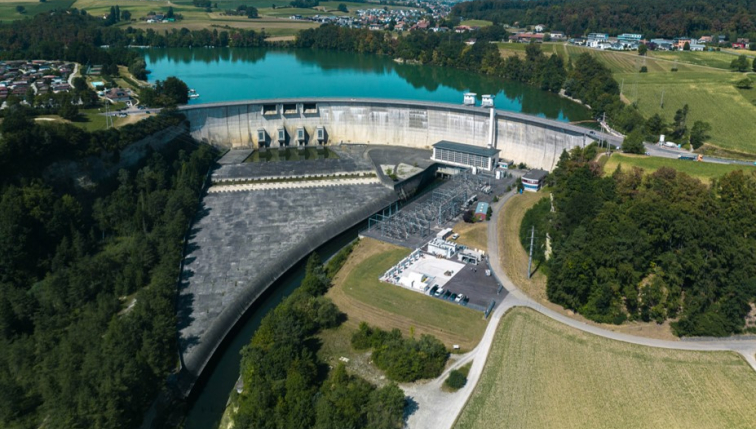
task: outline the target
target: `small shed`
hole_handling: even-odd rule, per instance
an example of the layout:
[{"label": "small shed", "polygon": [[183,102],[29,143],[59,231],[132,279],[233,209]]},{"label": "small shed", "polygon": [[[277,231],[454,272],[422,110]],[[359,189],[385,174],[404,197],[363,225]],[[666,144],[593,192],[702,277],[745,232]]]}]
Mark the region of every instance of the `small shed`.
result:
[{"label": "small shed", "polygon": [[476,207],[474,217],[479,221],[483,221],[487,220],[487,213],[489,208],[489,204],[485,202],[478,202]]}]

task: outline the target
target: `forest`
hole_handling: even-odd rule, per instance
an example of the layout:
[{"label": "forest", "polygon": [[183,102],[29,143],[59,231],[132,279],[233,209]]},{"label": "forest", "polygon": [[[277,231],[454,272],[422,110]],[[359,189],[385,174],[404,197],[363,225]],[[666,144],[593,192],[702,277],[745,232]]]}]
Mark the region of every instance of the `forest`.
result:
[{"label": "forest", "polygon": [[557,167],[548,179],[553,187],[555,214],[537,205],[529,222],[536,224],[550,223],[549,231],[553,252],[547,264],[547,293],[550,300],[598,322],[619,323],[630,320],[663,322],[670,319],[674,333],[679,336],[723,336],[745,332],[745,319],[756,297],[756,201],[756,174],[736,171],[722,177],[708,185],[667,167],[645,176],[641,169],[624,170],[618,169],[610,176],[603,176],[601,167],[577,149],[563,153]]},{"label": "forest", "polygon": [[[249,344],[242,351],[242,376],[245,390],[238,397],[238,408],[234,416],[234,427],[249,428],[316,428],[320,429],[341,428],[397,429],[402,427],[405,401],[404,392],[394,383],[378,388],[360,377],[348,374],[342,362],[331,370],[316,356],[317,342],[312,338],[318,331],[336,327],[344,320],[344,316],[330,299],[323,296],[330,286],[331,279],[328,274],[338,271],[332,266],[324,268],[315,252],[307,261],[305,277],[300,287],[266,316]],[[337,264],[345,262],[346,256],[335,257]],[[352,250],[349,246],[343,253],[347,254]]]},{"label": "forest", "polygon": [[176,367],[176,327],[174,299],[185,233],[197,207],[201,189],[215,155],[211,148],[180,138],[149,154],[133,168],[119,170],[103,179],[89,182],[50,173],[59,162],[75,162],[89,175],[88,166],[99,160],[110,166],[118,161],[119,150],[153,132],[182,123],[182,117],[158,116],[135,125],[91,134],[67,124],[35,124],[25,109],[12,107],[0,126],[0,361],[0,428],[72,427],[109,428],[138,426],[148,406],[165,384],[166,378]]},{"label": "forest", "polygon": [[[102,65],[103,75],[118,75],[117,65],[129,66],[133,74],[139,78],[144,79],[144,62],[140,51],[126,48],[131,45],[158,47],[256,47],[265,45],[265,33],[249,30],[230,29],[226,30],[191,30],[185,29],[160,32],[151,29],[147,30],[109,26],[102,20],[75,9],[53,11],[48,14],[40,14],[30,18],[0,24],[0,60],[32,59],[42,59],[72,61],[83,65],[90,64]],[[109,49],[101,49],[102,45],[108,45]]]},{"label": "forest", "polygon": [[624,33],[641,33],[645,38],[662,37],[697,37],[714,33],[726,35],[733,43],[737,37],[749,37],[756,40],[756,4],[748,0],[737,0],[722,2],[704,2],[696,0],[628,0],[619,2],[614,0],[476,0],[457,3],[452,9],[452,15],[469,19],[489,20],[499,24],[518,25],[545,25],[549,30],[562,31],[571,36],[585,35],[591,32],[601,32],[613,35]]}]

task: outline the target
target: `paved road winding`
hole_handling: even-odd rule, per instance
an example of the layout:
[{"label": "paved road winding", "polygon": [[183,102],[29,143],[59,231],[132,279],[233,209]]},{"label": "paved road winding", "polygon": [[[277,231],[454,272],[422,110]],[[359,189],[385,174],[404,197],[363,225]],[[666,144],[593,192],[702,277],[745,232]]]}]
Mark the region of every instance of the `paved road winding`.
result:
[{"label": "paved road winding", "polygon": [[[494,207],[494,215],[488,226],[488,247],[491,266],[496,276],[509,293],[492,314],[491,319],[481,340],[474,350],[461,356],[438,378],[423,384],[418,383],[403,387],[406,394],[413,401],[407,421],[407,426],[412,429],[444,429],[451,428],[467,402],[477,384],[488,356],[500,320],[507,311],[514,307],[529,307],[548,317],[577,329],[610,339],[646,346],[682,350],[705,351],[733,351],[741,354],[752,368],[756,371],[756,341],[728,339],[695,342],[658,340],[614,332],[570,318],[545,307],[528,297],[513,284],[504,271],[500,263],[497,225],[502,206],[511,198],[517,195],[513,192],[503,197]],[[473,360],[468,377],[467,385],[455,393],[441,392],[441,386],[450,371],[461,367]]]}]

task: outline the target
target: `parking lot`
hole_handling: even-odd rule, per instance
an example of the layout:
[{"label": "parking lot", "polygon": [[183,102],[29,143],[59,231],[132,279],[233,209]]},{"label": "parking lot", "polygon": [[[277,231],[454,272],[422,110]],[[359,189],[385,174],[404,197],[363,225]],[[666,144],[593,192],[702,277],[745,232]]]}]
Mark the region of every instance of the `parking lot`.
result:
[{"label": "parking lot", "polygon": [[429,254],[418,250],[387,271],[381,278],[382,281],[428,295],[429,299],[436,298],[467,306],[478,311],[485,311],[493,301],[497,304],[503,300],[507,291],[500,287],[495,277],[486,275],[487,265],[485,260],[477,265],[460,263],[455,260],[451,260]]}]

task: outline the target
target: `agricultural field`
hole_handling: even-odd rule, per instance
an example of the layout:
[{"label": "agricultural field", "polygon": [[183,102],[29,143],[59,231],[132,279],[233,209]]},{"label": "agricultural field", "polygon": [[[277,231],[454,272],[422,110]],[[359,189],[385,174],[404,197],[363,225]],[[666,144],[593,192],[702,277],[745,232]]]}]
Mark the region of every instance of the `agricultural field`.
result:
[{"label": "agricultural field", "polygon": [[750,172],[756,171],[756,167],[742,165],[709,163],[665,158],[615,153],[608,160],[604,166],[604,172],[609,175],[616,170],[617,166],[627,170],[633,167],[638,167],[644,169],[644,174],[649,174],[657,170],[662,167],[669,167],[681,172],[697,178],[705,182],[709,182],[713,179],[724,175],[732,171],[743,170]]},{"label": "agricultural field", "polygon": [[486,429],[502,426],[521,428],[751,428],[756,420],[756,409],[752,401],[756,394],[756,373],[738,354],[727,352],[698,352],[661,349],[635,345],[598,337],[566,326],[528,309],[512,309],[500,322],[491,351],[478,384],[455,425],[455,429]]},{"label": "agricultural field", "polygon": [[[730,62],[735,56],[713,52],[658,53],[665,57],[681,54],[680,60],[677,64],[678,72],[670,71],[676,62],[660,58],[645,58],[632,53],[593,50],[571,45],[562,48],[572,58],[584,52],[591,52],[613,71],[615,79],[619,82],[625,99],[636,104],[643,116],[648,117],[658,113],[669,123],[677,110],[688,104],[690,108],[688,118],[689,128],[696,120],[707,121],[712,127],[708,143],[734,153],[731,156],[742,157],[743,153],[756,153],[756,144],[752,137],[756,132],[756,123],[752,119],[756,114],[756,89],[736,89],[733,84],[747,75],[733,72],[710,66],[720,61]],[[695,57],[710,64],[706,66],[683,63],[683,58],[693,61]],[[644,64],[648,70],[647,74],[638,72]]]},{"label": "agricultural field", "polygon": [[[218,2],[220,11],[207,12],[203,9],[195,7],[189,1],[171,2],[160,1],[148,2],[137,0],[75,0],[73,7],[85,10],[95,16],[108,14],[111,6],[118,5],[122,11],[127,10],[132,13],[132,22],[119,23],[119,26],[154,30],[158,32],[184,28],[191,30],[232,28],[247,29],[258,31],[263,31],[272,36],[293,36],[300,30],[316,27],[320,24],[309,21],[291,20],[287,18],[295,14],[310,16],[320,13],[313,9],[297,9],[288,7],[280,9],[272,9],[272,5],[278,3],[268,1],[263,3],[259,0],[245,1],[236,0]],[[149,23],[139,20],[150,12],[167,12],[169,7],[173,7],[175,13],[181,14],[184,19],[173,23]],[[226,16],[221,11],[227,9],[233,9],[242,4],[258,7],[261,18],[251,19],[241,16]],[[270,16],[266,16],[266,11],[272,12]],[[288,6],[288,1],[281,4]]]},{"label": "agricultural field", "polygon": [[[519,43],[497,42],[496,45],[497,45],[502,56],[506,57],[514,55],[525,56],[525,51],[528,44],[524,43]],[[551,55],[552,53],[556,53],[564,58],[564,46],[560,43],[552,43],[543,43],[538,45],[546,55]]]},{"label": "agricultural field", "polygon": [[[40,13],[55,9],[63,9],[71,7],[75,0],[49,0],[43,3],[36,0],[15,0],[11,1],[5,0],[0,0],[0,21],[4,22],[11,21],[33,16]],[[19,13],[16,8],[21,5],[26,11],[23,13]]]},{"label": "agricultural field", "polygon": [[730,63],[737,56],[721,52],[702,52],[680,51],[675,52],[667,51],[648,51],[648,57],[663,59],[671,61],[677,61],[680,63],[686,63],[703,66],[718,68],[726,70],[730,70]]},{"label": "agricultural field", "polygon": [[347,314],[348,320],[338,329],[347,332],[355,331],[361,320],[385,330],[398,328],[406,335],[430,334],[435,336],[448,347],[457,344],[464,350],[470,350],[478,343],[487,325],[482,313],[397,286],[383,283],[378,280],[383,273],[410,253],[411,250],[364,237],[356,247],[343,267],[334,280],[334,285],[327,294],[342,311]]},{"label": "agricultural field", "polygon": [[490,26],[493,24],[491,21],[483,20],[476,20],[472,19],[474,20],[467,20],[460,22],[460,26],[468,26],[473,27],[471,26],[484,27]]}]

